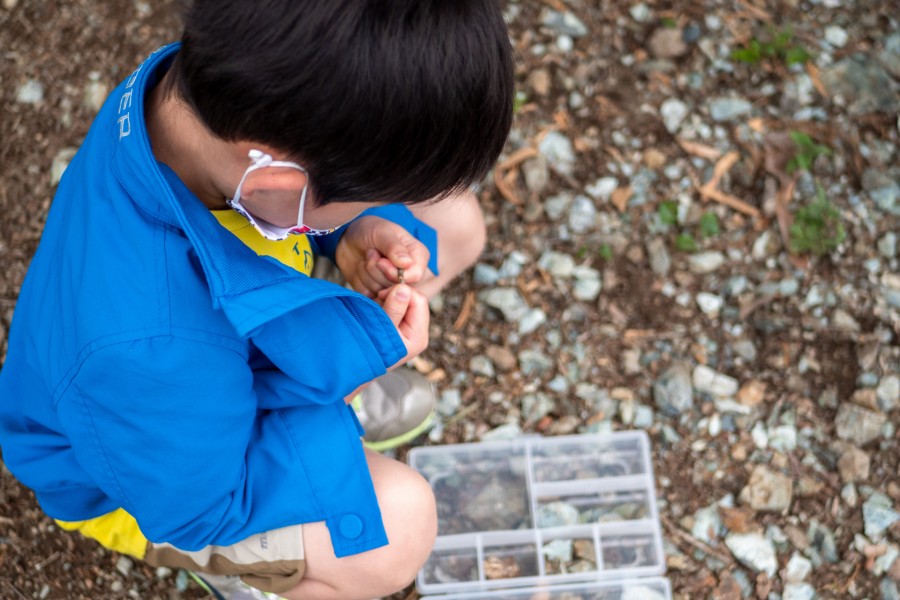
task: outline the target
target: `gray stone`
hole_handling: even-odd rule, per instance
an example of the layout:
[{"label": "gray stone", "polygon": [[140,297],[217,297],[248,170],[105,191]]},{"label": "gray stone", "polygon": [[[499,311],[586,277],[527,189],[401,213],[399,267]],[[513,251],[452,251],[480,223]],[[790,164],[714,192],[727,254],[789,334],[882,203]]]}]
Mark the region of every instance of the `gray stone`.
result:
[{"label": "gray stone", "polygon": [[66,147],[59,151],[54,158],[51,164],[51,186],[55,186],[60,182],[63,175],[69,164],[77,152],[78,148],[70,147]]},{"label": "gray stone", "polygon": [[851,445],[842,455],[837,464],[839,472],[843,481],[849,483],[860,481],[865,481],[869,478],[870,464],[870,458],[867,453]]},{"label": "gray stone", "polygon": [[538,150],[546,157],[551,167],[560,173],[566,176],[571,176],[574,170],[575,156],[571,141],[564,135],[556,131],[550,131],[545,136],[538,146]]},{"label": "gray stone", "polygon": [[861,328],[857,320],[847,312],[841,309],[836,309],[833,314],[832,319],[835,326],[840,329],[857,334],[861,329]]},{"label": "gray stone", "polygon": [[596,213],[596,209],[591,199],[585,196],[577,196],[573,201],[569,215],[569,228],[574,233],[584,233],[594,228]]},{"label": "gray stone", "polygon": [[765,572],[769,577],[773,577],[778,567],[776,554],[773,543],[758,533],[737,534],[733,533],[724,538],[726,545],[735,557],[742,563],[756,571]]},{"label": "gray stone", "polygon": [[719,515],[718,509],[718,505],[714,504],[713,505],[699,509],[694,514],[694,523],[691,532],[694,537],[708,544],[714,544],[725,531],[725,527]]},{"label": "gray stone", "polygon": [[541,552],[546,556],[548,560],[559,560],[564,563],[572,562],[573,556],[573,540],[559,539],[561,540],[555,540],[544,545]]},{"label": "gray stone", "polygon": [[900,520],[900,513],[879,504],[870,499],[863,504],[864,533],[871,540],[876,543],[883,537],[888,528]]},{"label": "gray stone", "polygon": [[814,600],[816,597],[816,590],[808,583],[794,583],[792,584],[787,584],[784,588],[782,596],[782,600]]},{"label": "gray stone", "polygon": [[96,113],[100,111],[108,95],[109,91],[108,86],[100,80],[101,74],[96,71],[89,73],[90,81],[85,87],[83,99],[83,106]]},{"label": "gray stone", "polygon": [[570,526],[578,524],[579,512],[573,505],[564,502],[558,501],[539,506],[537,518],[539,528]]},{"label": "gray stone", "polygon": [[736,354],[745,360],[749,362],[755,361],[757,356],[757,348],[751,340],[745,339],[740,339],[731,344],[731,347],[735,354]]},{"label": "gray stone", "polygon": [[32,79],[28,79],[18,87],[16,95],[16,101],[23,104],[36,104],[43,101],[44,95],[43,85],[39,81]]},{"label": "gray stone", "polygon": [[884,38],[884,49],[878,55],[879,60],[884,68],[893,75],[896,79],[900,80],[900,33],[894,33]]},{"label": "gray stone", "polygon": [[544,203],[543,208],[548,218],[554,221],[559,219],[572,202],[573,198],[571,194],[564,192],[563,193],[547,198]]},{"label": "gray stone", "polygon": [[528,264],[529,260],[527,256],[517,250],[512,250],[499,269],[499,276],[504,279],[509,278],[515,278],[521,273],[522,267]]},{"label": "gray stone", "polygon": [[436,403],[435,409],[437,413],[445,417],[449,417],[456,413],[461,405],[461,392],[457,389],[451,388],[443,391],[440,398]]},{"label": "gray stone", "polygon": [[518,331],[519,335],[526,335],[535,331],[543,324],[547,321],[547,315],[542,309],[536,308],[532,308],[525,313],[519,321],[519,326]]},{"label": "gray stone", "polygon": [[187,571],[183,569],[179,569],[178,575],[176,577],[176,587],[177,591],[182,593],[186,591],[190,584],[190,577]]},{"label": "gray stone", "polygon": [[540,375],[553,366],[553,361],[547,357],[538,349],[522,350],[518,355],[520,370],[524,376],[536,375]]},{"label": "gray stone", "polygon": [[552,380],[547,383],[547,388],[555,392],[560,393],[564,393],[568,391],[569,384],[567,379],[563,375],[559,375],[555,376]]},{"label": "gray stone", "polygon": [[672,416],[676,416],[693,408],[693,395],[690,372],[687,364],[683,362],[675,362],[661,374],[653,384],[654,398],[656,404],[663,413]]},{"label": "gray stone", "polygon": [[747,485],[741,492],[741,500],[757,511],[765,511],[780,512],[789,508],[792,496],[793,484],[792,479],[770,470],[765,465],[758,465],[751,475]]},{"label": "gray stone", "polygon": [[740,275],[732,277],[726,282],[724,292],[726,296],[733,297],[739,296],[747,289],[749,282],[746,276]]},{"label": "gray stone", "polygon": [[687,53],[689,49],[683,38],[684,34],[683,30],[678,28],[659,27],[651,35],[647,43],[647,46],[653,56],[660,59],[670,59],[680,57]]},{"label": "gray stone", "polygon": [[713,317],[717,316],[724,304],[724,300],[721,296],[705,292],[701,292],[697,294],[696,299],[697,304],[701,311],[710,316]]},{"label": "gray stone", "polygon": [[785,569],[785,581],[790,584],[803,582],[809,575],[812,569],[812,563],[806,558],[801,555],[797,552],[794,552]]},{"label": "gray stone", "polygon": [[573,257],[567,254],[548,250],[543,253],[537,263],[538,267],[548,272],[551,276],[558,277],[567,277],[572,276],[575,266],[575,262]]},{"label": "gray stone", "polygon": [[134,564],[132,560],[125,556],[120,556],[117,561],[115,566],[117,571],[125,577],[129,576],[133,568]]},{"label": "gray stone", "polygon": [[858,493],[856,487],[853,483],[849,483],[844,485],[841,491],[841,497],[847,505],[851,508],[855,508],[858,502]]},{"label": "gray stone", "polygon": [[498,477],[493,477],[482,490],[468,502],[462,505],[461,510],[475,525],[484,530],[502,530],[513,529],[519,525],[527,513],[526,498],[521,487],[510,485]]},{"label": "gray stone", "polygon": [[495,376],[495,371],[494,366],[490,359],[482,355],[477,355],[472,357],[469,364],[469,368],[474,374],[492,378]]},{"label": "gray stone", "polygon": [[665,241],[661,238],[657,237],[650,240],[647,244],[647,249],[649,257],[650,266],[654,272],[661,276],[668,275],[671,265],[671,258],[666,246]]},{"label": "gray stone", "polygon": [[900,105],[889,76],[874,59],[865,54],[859,53],[844,59],[821,71],[819,78],[828,91],[833,96],[839,96],[844,100],[851,115],[860,115],[875,112],[896,113]]},{"label": "gray stone", "polygon": [[501,311],[505,319],[509,322],[517,322],[528,312],[529,308],[522,297],[520,292],[515,288],[495,288],[482,291],[479,295],[479,300],[488,306],[495,308]]},{"label": "gray stone", "polygon": [[900,186],[896,182],[892,182],[884,187],[869,191],[868,193],[871,198],[880,209],[891,214],[900,215],[900,209],[897,205],[900,198]]},{"label": "gray stone", "polygon": [[770,429],[769,434],[769,447],[781,453],[788,453],[794,450],[797,444],[797,431],[795,427],[787,425],[783,425]]},{"label": "gray stone", "polygon": [[481,438],[481,442],[507,441],[521,437],[522,431],[519,425],[514,423],[502,425],[484,434]]},{"label": "gray stone", "polygon": [[705,393],[715,398],[730,398],[735,396],[740,388],[737,380],[729,376],[719,373],[705,365],[698,365],[694,370],[692,380],[693,386],[698,392]]},{"label": "gray stone", "polygon": [[885,258],[895,258],[897,255],[897,235],[893,232],[887,232],[877,243],[878,252]]},{"label": "gray stone", "polygon": [[608,201],[613,192],[618,188],[618,179],[614,177],[604,177],[599,179],[593,184],[589,185],[585,188],[585,192],[594,199]]},{"label": "gray stone", "polygon": [[865,445],[877,439],[881,434],[882,428],[887,420],[886,416],[859,406],[845,402],[840,405],[834,422],[837,436],[842,439],[847,440],[860,447]]},{"label": "gray stone", "polygon": [[788,297],[796,295],[799,291],[799,283],[797,279],[793,278],[787,278],[782,280],[779,284],[779,291],[782,296]]},{"label": "gray stone", "polygon": [[880,588],[882,600],[900,600],[900,590],[898,590],[898,584],[888,578],[885,578],[881,581]]},{"label": "gray stone", "polygon": [[525,428],[539,421],[556,409],[556,401],[546,394],[539,392],[534,394],[526,394],[522,399],[522,415],[525,420]]},{"label": "gray stone", "polygon": [[155,575],[157,579],[162,580],[166,579],[171,576],[173,572],[171,568],[167,567],[158,567],[155,571]]},{"label": "gray stone", "polygon": [[578,383],[575,388],[575,396],[591,404],[591,410],[595,413],[602,412],[606,415],[611,416],[616,413],[617,407],[617,402],[609,397],[609,393],[604,389],[599,388],[597,385],[588,383]]},{"label": "gray stone", "polygon": [[882,412],[888,413],[898,406],[900,402],[900,378],[895,375],[889,375],[882,378],[876,390],[876,394],[879,408]]},{"label": "gray stone", "polygon": [[716,251],[711,251],[690,255],[689,260],[690,270],[695,273],[700,274],[707,274],[715,271],[724,264],[726,259],[723,253]]},{"label": "gray stone", "polygon": [[498,270],[492,266],[483,263],[479,263],[475,265],[473,276],[474,283],[481,285],[493,285],[501,278]]},{"label": "gray stone", "polygon": [[633,19],[638,22],[641,23],[645,22],[650,16],[650,11],[648,7],[643,3],[639,3],[631,7],[629,11]]},{"label": "gray stone", "polygon": [[546,8],[542,13],[541,17],[541,21],[544,26],[549,28],[558,34],[562,34],[577,38],[582,37],[588,34],[589,30],[585,24],[573,14],[568,12],[561,13]]},{"label": "gray stone", "polygon": [[602,287],[602,282],[598,279],[577,279],[573,288],[573,295],[576,299],[588,301],[594,300],[598,297]]},{"label": "gray stone", "polygon": [[637,405],[635,408],[635,412],[633,422],[633,427],[640,429],[646,429],[652,427],[654,420],[654,414],[651,407],[644,405]]},{"label": "gray stone", "polygon": [[849,35],[846,30],[841,27],[835,25],[826,27],[824,33],[825,40],[833,46],[840,48],[844,47],[849,39]]},{"label": "gray stone", "polygon": [[544,191],[548,185],[550,177],[548,161],[544,155],[538,154],[539,155],[524,162],[522,166],[522,171],[528,190],[534,193],[540,193]]},{"label": "gray stone", "polygon": [[684,120],[690,112],[689,107],[678,98],[669,98],[660,106],[660,113],[663,119],[666,129],[671,133],[676,133]]},{"label": "gray stone", "polygon": [[710,115],[712,119],[719,122],[732,120],[748,113],[752,110],[752,104],[748,101],[742,98],[721,97],[711,99],[709,106]]},{"label": "gray stone", "polygon": [[827,527],[821,524],[816,520],[812,518],[807,533],[807,539],[810,545],[819,555],[824,560],[832,564],[837,563],[839,559],[837,553],[836,545],[833,532]]}]

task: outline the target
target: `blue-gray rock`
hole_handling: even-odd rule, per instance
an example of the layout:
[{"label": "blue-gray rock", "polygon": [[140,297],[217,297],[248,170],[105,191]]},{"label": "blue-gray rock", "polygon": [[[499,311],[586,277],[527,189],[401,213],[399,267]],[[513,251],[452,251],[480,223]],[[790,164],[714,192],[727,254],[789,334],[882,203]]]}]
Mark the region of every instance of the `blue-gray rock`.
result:
[{"label": "blue-gray rock", "polygon": [[840,95],[847,104],[848,112],[852,115],[860,115],[873,112],[896,113],[900,107],[900,102],[889,77],[874,58],[862,53],[857,53],[836,63],[821,71],[819,78],[831,96]]},{"label": "blue-gray rock", "polygon": [[799,283],[797,279],[793,278],[787,278],[782,280],[779,285],[779,291],[782,296],[788,297],[793,296],[797,294],[799,290]]},{"label": "blue-gray rock", "polygon": [[567,254],[548,250],[544,252],[537,262],[538,267],[548,272],[551,276],[558,277],[567,277],[572,276],[575,268],[575,262],[573,257]]},{"label": "blue-gray rock", "polygon": [[882,188],[869,191],[869,195],[880,209],[891,214],[900,215],[900,207],[898,207],[898,200],[900,200],[900,186],[895,182],[891,182],[890,184]]},{"label": "blue-gray rock", "polygon": [[495,375],[495,371],[494,366],[490,359],[482,355],[477,355],[471,358],[469,366],[469,370],[475,374],[484,376],[492,379]]},{"label": "blue-gray rock", "polygon": [[751,340],[745,339],[739,339],[731,344],[731,347],[735,354],[736,354],[745,360],[751,362],[756,360],[757,354],[757,348]]},{"label": "blue-gray rock", "polygon": [[840,406],[834,422],[837,436],[842,439],[850,441],[855,445],[861,447],[878,438],[881,434],[882,428],[887,420],[886,416],[871,410],[844,401]]},{"label": "blue-gray rock", "polygon": [[633,19],[638,22],[641,23],[645,22],[650,16],[650,11],[648,7],[643,3],[639,3],[631,7],[629,11]]},{"label": "blue-gray rock", "polygon": [[647,244],[647,248],[651,269],[657,274],[664,277],[668,274],[671,267],[671,257],[662,238],[657,237],[650,240]]},{"label": "blue-gray rock", "polygon": [[900,591],[897,584],[889,578],[885,578],[881,581],[880,588],[882,600],[900,600]]},{"label": "blue-gray rock", "polygon": [[571,194],[566,192],[565,192],[549,197],[544,202],[544,211],[550,220],[555,221],[559,219],[572,202],[573,198]]},{"label": "blue-gray rock", "polygon": [[561,540],[555,540],[544,545],[541,552],[546,556],[548,560],[559,560],[564,563],[571,562],[573,557],[573,540],[559,539]]},{"label": "blue-gray rock", "polygon": [[525,420],[525,427],[537,422],[552,412],[556,409],[556,401],[546,394],[539,392],[534,394],[526,394],[522,399],[522,415]]},{"label": "blue-gray rock", "polygon": [[719,122],[732,120],[748,113],[752,110],[752,104],[748,101],[741,98],[721,97],[711,99],[709,106],[710,115],[712,119]]},{"label": "blue-gray rock", "polygon": [[900,513],[870,500],[863,504],[864,531],[866,536],[871,540],[876,543],[883,537],[887,529],[900,520]]},{"label": "blue-gray rock", "polygon": [[726,283],[724,289],[725,296],[736,297],[743,293],[747,289],[749,281],[746,276],[741,275],[730,278]]},{"label": "blue-gray rock", "polygon": [[900,404],[900,378],[895,375],[887,375],[881,379],[876,390],[876,395],[879,408],[883,413],[889,413]]},{"label": "blue-gray rock", "polygon": [[782,600],[814,600],[816,597],[816,592],[812,585],[805,583],[796,583],[792,584],[787,584],[784,588],[782,596]]},{"label": "blue-gray rock", "polygon": [[436,403],[435,409],[437,413],[445,417],[451,416],[457,412],[461,404],[461,394],[459,389],[451,388],[443,391],[440,398]]},{"label": "blue-gray rock", "polygon": [[674,363],[659,376],[653,385],[655,403],[663,413],[672,416],[676,416],[693,408],[693,393],[690,370],[686,363],[678,361]]},{"label": "blue-gray rock", "polygon": [[577,279],[573,287],[573,295],[576,299],[588,301],[594,300],[598,297],[602,287],[602,282],[598,279]]},{"label": "blue-gray rock", "polygon": [[578,523],[579,512],[573,505],[564,502],[558,501],[539,506],[537,518],[539,528],[559,527],[577,525]]},{"label": "blue-gray rock", "polygon": [[827,527],[821,524],[816,520],[812,518],[807,533],[807,539],[810,545],[822,559],[832,564],[836,564],[839,560],[838,556],[833,532]]},{"label": "blue-gray rock", "polygon": [[573,14],[569,12],[562,13],[548,9],[546,9],[542,12],[541,19],[542,24],[557,33],[567,35],[576,38],[582,37],[588,34],[589,30],[585,24],[577,17]]},{"label": "blue-gray rock", "polygon": [[883,67],[897,79],[900,80],[900,33],[894,33],[884,38],[884,49],[879,53],[878,57]]},{"label": "blue-gray rock", "polygon": [[495,308],[501,311],[506,321],[511,322],[517,322],[529,311],[528,307],[517,288],[505,287],[507,288],[495,288],[482,291],[479,295],[479,300],[488,306]]},{"label": "blue-gray rock", "polygon": [[42,101],[44,97],[44,92],[42,84],[38,81],[33,79],[28,79],[18,87],[16,95],[16,101],[23,104],[36,104]]},{"label": "blue-gray rock", "polygon": [[176,590],[182,593],[186,591],[190,583],[189,575],[187,571],[183,569],[180,569],[176,578]]},{"label": "blue-gray rock", "polygon": [[518,356],[520,369],[523,375],[528,376],[533,375],[540,375],[553,366],[553,361],[546,356],[538,349],[527,349],[521,351]]},{"label": "blue-gray rock", "polygon": [[572,232],[577,233],[584,233],[593,229],[596,215],[596,209],[591,199],[585,196],[577,196],[573,201],[569,215],[569,227]]},{"label": "blue-gray rock", "polygon": [[757,533],[738,534],[734,533],[725,537],[725,543],[734,556],[742,563],[756,571],[765,572],[769,577],[773,577],[778,567],[778,563],[774,547],[771,541]]},{"label": "blue-gray rock", "polygon": [[547,383],[547,388],[555,392],[560,393],[564,393],[568,391],[569,384],[567,379],[562,375],[558,375]]},{"label": "blue-gray rock", "polygon": [[881,255],[886,258],[895,258],[897,255],[897,234],[891,231],[886,233],[877,243],[877,247]]},{"label": "blue-gray rock", "polygon": [[475,265],[473,277],[474,283],[481,285],[493,285],[501,278],[498,270],[492,266],[483,263],[479,263]]},{"label": "blue-gray rock", "polygon": [[604,177],[599,179],[593,184],[589,185],[585,188],[585,192],[590,196],[596,199],[607,201],[618,186],[618,179],[614,177]]},{"label": "blue-gray rock", "polygon": [[652,427],[654,420],[654,414],[651,407],[644,405],[637,405],[635,408],[635,412],[633,422],[633,427],[640,429],[646,429]]},{"label": "blue-gray rock", "polygon": [[542,309],[536,308],[532,308],[525,313],[519,321],[519,326],[518,331],[519,335],[526,335],[535,331],[543,324],[547,321],[547,315]]},{"label": "blue-gray rock", "polygon": [[571,141],[564,135],[556,131],[550,131],[545,136],[538,146],[538,150],[546,157],[551,167],[560,173],[566,176],[571,176],[574,170],[575,156]]},{"label": "blue-gray rock", "polygon": [[517,424],[514,423],[502,425],[486,433],[481,437],[481,441],[485,442],[502,441],[507,441],[521,437],[522,433],[520,426]]},{"label": "blue-gray rock", "polygon": [[500,278],[512,278],[516,277],[521,273],[522,267],[526,265],[529,261],[527,256],[517,250],[513,250],[504,261],[499,271]]}]

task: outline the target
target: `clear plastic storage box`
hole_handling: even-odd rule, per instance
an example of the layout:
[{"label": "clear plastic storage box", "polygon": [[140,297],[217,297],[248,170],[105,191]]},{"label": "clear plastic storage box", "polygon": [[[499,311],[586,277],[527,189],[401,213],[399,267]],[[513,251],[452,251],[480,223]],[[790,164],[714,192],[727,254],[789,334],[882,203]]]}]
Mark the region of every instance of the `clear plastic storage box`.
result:
[{"label": "clear plastic storage box", "polygon": [[[666,571],[648,438],[643,431],[545,438],[535,436],[500,442],[415,448],[409,452],[408,463],[429,481],[438,503],[438,536],[432,553],[416,580],[422,594],[461,594],[497,589],[541,585],[539,600],[552,600],[559,584],[590,581],[596,586],[605,581],[616,581],[595,588],[596,594],[581,597],[593,600],[666,600],[671,597],[666,580],[645,580],[651,588],[633,588],[646,595],[634,595],[622,581],[660,575]],[[498,594],[461,595],[457,598],[532,598],[518,595],[521,591],[508,590]],[[646,592],[657,585],[659,596]]]},{"label": "clear plastic storage box", "polygon": [[427,597],[422,600],[591,600],[671,600],[671,591],[669,581],[663,578],[641,578],[643,579],[621,581],[555,585],[548,587],[517,588],[482,592]]}]

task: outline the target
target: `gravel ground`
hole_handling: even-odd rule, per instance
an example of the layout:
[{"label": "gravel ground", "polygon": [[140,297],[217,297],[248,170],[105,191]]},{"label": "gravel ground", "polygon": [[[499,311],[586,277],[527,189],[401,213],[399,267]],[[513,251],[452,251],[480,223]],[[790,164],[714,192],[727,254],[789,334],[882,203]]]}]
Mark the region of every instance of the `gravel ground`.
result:
[{"label": "gravel ground", "polygon": [[[469,442],[538,432],[549,435],[645,428],[651,436],[670,577],[676,598],[771,599],[898,598],[900,528],[897,423],[900,400],[900,275],[898,271],[900,30],[895,2],[852,0],[686,0],[658,1],[521,0],[505,5],[518,55],[518,117],[504,157],[480,192],[491,235],[480,263],[433,304],[431,346],[413,365],[439,387],[442,422],[415,445]],[[179,37],[174,3],[1,0],[0,13],[0,358],[19,287],[40,236],[59,173],[83,138],[105,95],[153,49]],[[0,480],[0,598],[200,598],[200,589],[176,583],[177,573],[158,573],[58,529],[41,512],[32,494],[4,470]],[[394,599],[418,598],[412,586]]]}]

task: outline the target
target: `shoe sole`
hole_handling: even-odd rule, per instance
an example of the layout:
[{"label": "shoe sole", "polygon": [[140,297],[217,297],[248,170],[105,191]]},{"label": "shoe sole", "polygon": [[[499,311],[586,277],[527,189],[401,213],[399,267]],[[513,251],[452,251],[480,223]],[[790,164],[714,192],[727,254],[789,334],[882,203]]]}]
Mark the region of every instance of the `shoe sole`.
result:
[{"label": "shoe sole", "polygon": [[426,419],[422,423],[411,430],[399,436],[386,440],[375,442],[368,442],[364,441],[364,446],[376,452],[381,452],[398,447],[414,439],[423,433],[431,426],[435,419],[435,413],[433,410]]}]

